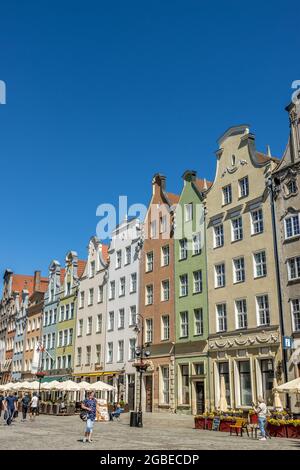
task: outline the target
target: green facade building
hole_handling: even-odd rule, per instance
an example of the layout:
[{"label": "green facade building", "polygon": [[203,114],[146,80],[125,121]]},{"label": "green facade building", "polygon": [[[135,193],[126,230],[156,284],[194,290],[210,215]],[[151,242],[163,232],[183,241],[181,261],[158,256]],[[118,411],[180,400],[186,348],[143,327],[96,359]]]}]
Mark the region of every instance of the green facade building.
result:
[{"label": "green facade building", "polygon": [[176,211],[175,230],[175,327],[176,338],[175,349],[176,391],[175,395],[177,400],[176,407],[177,412],[197,414],[208,408],[209,389],[207,350],[208,326],[208,311],[205,236],[205,215],[203,199],[207,184],[205,180],[197,179],[195,171],[186,171],[183,176],[184,185]]}]

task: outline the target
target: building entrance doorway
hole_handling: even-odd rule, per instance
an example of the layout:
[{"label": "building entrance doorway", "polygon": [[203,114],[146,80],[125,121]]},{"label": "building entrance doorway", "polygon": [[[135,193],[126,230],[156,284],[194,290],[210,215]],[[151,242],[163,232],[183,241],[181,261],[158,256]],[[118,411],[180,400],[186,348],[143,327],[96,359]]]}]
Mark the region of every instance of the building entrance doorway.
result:
[{"label": "building entrance doorway", "polygon": [[145,382],[146,400],[146,411],[148,412],[152,412],[152,408],[153,392],[153,379],[151,375],[145,377]]},{"label": "building entrance doorway", "polygon": [[205,399],[204,382],[197,382],[195,383],[196,395],[196,413],[199,414],[203,414],[205,410]]}]

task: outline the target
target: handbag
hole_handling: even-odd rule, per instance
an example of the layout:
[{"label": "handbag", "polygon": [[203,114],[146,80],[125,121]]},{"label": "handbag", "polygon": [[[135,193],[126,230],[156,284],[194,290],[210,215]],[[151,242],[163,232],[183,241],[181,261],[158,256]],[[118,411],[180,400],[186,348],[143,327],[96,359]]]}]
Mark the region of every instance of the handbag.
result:
[{"label": "handbag", "polygon": [[5,421],[7,421],[9,414],[8,416],[8,412],[6,409],[4,412],[4,417],[3,417]]},{"label": "handbag", "polygon": [[13,416],[13,418],[17,418],[18,416],[18,410],[15,410]]},{"label": "handbag", "polygon": [[87,411],[81,411],[80,414],[80,419],[83,421],[87,421],[88,417],[88,415]]}]

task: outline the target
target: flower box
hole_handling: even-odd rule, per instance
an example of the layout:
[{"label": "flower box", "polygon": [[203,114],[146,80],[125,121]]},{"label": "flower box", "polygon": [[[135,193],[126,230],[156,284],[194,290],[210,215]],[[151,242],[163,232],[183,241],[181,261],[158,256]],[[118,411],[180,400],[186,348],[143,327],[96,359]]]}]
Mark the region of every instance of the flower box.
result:
[{"label": "flower box", "polygon": [[205,418],[199,417],[195,417],[194,420],[195,425],[195,429],[204,429],[205,422]]},{"label": "flower box", "polygon": [[300,426],[295,426],[291,424],[287,424],[289,425],[286,425],[286,433],[288,438],[296,438],[300,439]]},{"label": "flower box", "polygon": [[235,420],[228,420],[224,419],[220,421],[220,424],[219,431],[224,432],[230,432],[230,426],[235,423]]},{"label": "flower box", "polygon": [[275,425],[268,422],[267,426],[267,430],[269,433],[271,437],[281,437],[285,438],[288,437],[287,434],[287,426],[282,424],[278,425]]},{"label": "flower box", "polygon": [[250,424],[258,424],[258,415],[256,414],[249,414]]}]

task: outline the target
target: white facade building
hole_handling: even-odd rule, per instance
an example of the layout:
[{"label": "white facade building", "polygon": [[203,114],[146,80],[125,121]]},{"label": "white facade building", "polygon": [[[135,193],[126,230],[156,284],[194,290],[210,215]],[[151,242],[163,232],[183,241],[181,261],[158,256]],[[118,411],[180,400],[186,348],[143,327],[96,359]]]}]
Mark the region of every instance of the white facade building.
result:
[{"label": "white facade building", "polygon": [[116,386],[117,390],[116,400],[128,403],[130,410],[135,408],[135,369],[133,365],[135,357],[135,351],[137,344],[137,333],[136,328],[138,308],[139,274],[139,256],[138,243],[140,239],[140,225],[138,219],[134,218],[121,223],[113,232],[109,251],[109,268],[107,300],[106,341],[106,359],[105,370],[110,373],[110,382]]}]

